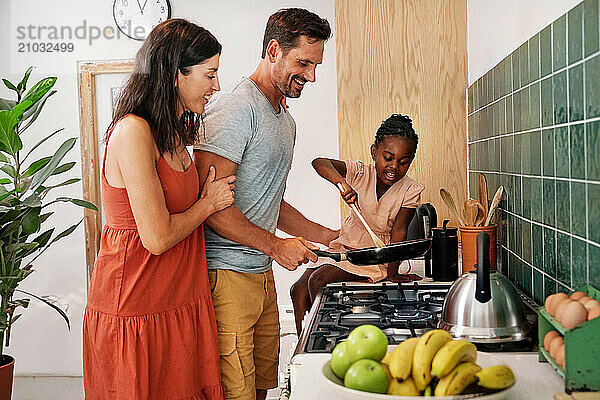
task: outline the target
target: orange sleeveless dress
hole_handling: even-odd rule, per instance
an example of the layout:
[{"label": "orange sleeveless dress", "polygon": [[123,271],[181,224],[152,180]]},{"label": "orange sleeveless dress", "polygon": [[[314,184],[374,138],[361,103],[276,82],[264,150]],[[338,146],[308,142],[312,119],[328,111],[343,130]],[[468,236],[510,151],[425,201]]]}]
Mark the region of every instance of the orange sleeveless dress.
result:
[{"label": "orange sleeveless dress", "polygon": [[[160,255],[153,255],[142,245],[125,188],[112,187],[106,179],[103,165],[102,172],[102,201],[106,222],[101,237],[100,248],[92,276],[83,324],[83,366],[85,398],[89,400],[146,400],[225,399],[220,377],[218,343],[215,318],[208,279],[203,230],[201,225],[187,237]],[[183,212],[198,200],[199,184],[196,168],[192,165],[186,172],[176,171],[161,157],[156,166],[164,193],[167,207],[171,214]]]}]

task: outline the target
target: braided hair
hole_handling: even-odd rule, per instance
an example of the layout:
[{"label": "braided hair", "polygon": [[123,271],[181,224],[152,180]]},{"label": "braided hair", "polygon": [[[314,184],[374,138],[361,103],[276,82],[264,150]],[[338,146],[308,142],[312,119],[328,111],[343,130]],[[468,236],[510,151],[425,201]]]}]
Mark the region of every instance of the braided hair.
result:
[{"label": "braided hair", "polygon": [[415,132],[412,125],[412,120],[407,116],[400,114],[393,114],[385,120],[377,130],[375,138],[375,145],[381,143],[386,137],[393,136],[398,136],[403,137],[410,141],[414,144],[414,148],[416,152],[418,141],[418,136]]}]

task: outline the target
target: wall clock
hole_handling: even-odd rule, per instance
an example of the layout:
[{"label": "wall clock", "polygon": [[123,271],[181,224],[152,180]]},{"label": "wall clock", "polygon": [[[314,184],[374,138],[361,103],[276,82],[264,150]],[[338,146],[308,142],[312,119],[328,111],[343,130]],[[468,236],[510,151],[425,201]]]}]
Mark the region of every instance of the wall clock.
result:
[{"label": "wall clock", "polygon": [[168,0],[114,0],[113,9],[113,14],[115,22],[119,30],[128,37],[137,40],[143,41],[154,27],[160,23],[171,17],[171,6]]}]

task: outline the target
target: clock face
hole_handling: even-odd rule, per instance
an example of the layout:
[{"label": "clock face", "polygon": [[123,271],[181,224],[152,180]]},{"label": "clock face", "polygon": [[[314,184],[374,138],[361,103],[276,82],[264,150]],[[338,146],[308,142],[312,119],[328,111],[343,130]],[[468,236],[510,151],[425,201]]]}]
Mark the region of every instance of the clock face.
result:
[{"label": "clock face", "polygon": [[168,0],[114,0],[113,9],[113,16],[118,29],[130,38],[143,41],[154,27],[167,19],[171,17],[171,7]]}]

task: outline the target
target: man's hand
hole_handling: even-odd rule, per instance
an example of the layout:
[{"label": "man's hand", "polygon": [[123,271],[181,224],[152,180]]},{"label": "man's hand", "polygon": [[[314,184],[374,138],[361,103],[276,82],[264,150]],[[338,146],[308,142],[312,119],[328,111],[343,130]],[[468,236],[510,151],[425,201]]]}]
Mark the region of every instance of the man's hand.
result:
[{"label": "man's hand", "polygon": [[301,237],[296,237],[294,238],[285,238],[287,239],[276,238],[275,247],[270,255],[273,260],[283,267],[291,271],[295,270],[300,265],[308,262],[309,261],[316,262],[318,258],[311,250],[316,250],[319,248]]}]

